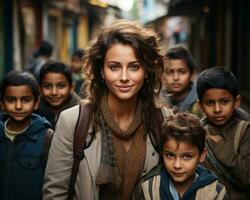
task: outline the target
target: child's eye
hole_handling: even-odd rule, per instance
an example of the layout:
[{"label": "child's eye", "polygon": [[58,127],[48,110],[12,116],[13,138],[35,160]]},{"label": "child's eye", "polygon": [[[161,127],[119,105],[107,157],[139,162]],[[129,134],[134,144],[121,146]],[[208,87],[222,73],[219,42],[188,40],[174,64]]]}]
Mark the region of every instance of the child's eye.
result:
[{"label": "child's eye", "polygon": [[170,76],[174,74],[174,71],[172,70],[166,70],[165,73],[166,75]]},{"label": "child's eye", "polygon": [[183,156],[184,160],[189,160],[193,158],[194,157],[190,154],[186,154],[184,155]]},{"label": "child's eye", "polygon": [[214,101],[210,100],[208,100],[203,103],[207,106],[211,106],[214,105]]},{"label": "child's eye", "polygon": [[221,99],[220,102],[222,105],[226,105],[231,101],[228,99]]},{"label": "child's eye", "polygon": [[187,73],[189,71],[185,70],[181,70],[177,72],[182,75],[183,75]]},{"label": "child's eye", "polygon": [[170,159],[173,158],[174,158],[174,154],[167,152],[165,153],[165,157]]},{"label": "child's eye", "polygon": [[66,87],[66,84],[59,84],[58,83],[57,88],[62,89]]},{"label": "child's eye", "polygon": [[12,103],[16,102],[16,99],[12,97],[7,97],[5,98],[6,102],[11,103]]},{"label": "child's eye", "polygon": [[32,101],[32,97],[24,97],[24,99],[23,97],[21,101],[24,103],[27,103]]}]

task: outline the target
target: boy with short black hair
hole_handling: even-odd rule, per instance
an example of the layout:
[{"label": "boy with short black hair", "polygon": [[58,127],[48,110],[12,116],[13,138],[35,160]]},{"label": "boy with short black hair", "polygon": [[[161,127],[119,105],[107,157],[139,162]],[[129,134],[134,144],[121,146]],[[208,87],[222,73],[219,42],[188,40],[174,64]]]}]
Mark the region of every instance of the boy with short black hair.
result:
[{"label": "boy with short black hair", "polygon": [[72,107],[76,105],[80,102],[80,98],[74,91],[74,86],[72,78],[72,71],[68,66],[61,62],[53,61],[48,61],[42,68],[40,74],[40,89],[42,94],[40,104],[37,113],[47,118],[51,123],[54,129],[60,113],[64,110]]},{"label": "boy with short black hair", "polygon": [[203,162],[206,156],[205,143],[205,131],[202,127],[197,116],[187,113],[178,113],[167,120],[164,124],[161,139],[161,147],[163,160],[163,164],[160,164],[149,173],[143,177],[135,189],[133,198],[134,200],[143,199],[149,200],[150,199],[185,200],[189,199],[198,200],[213,200],[226,199],[227,197],[225,187],[218,182],[216,176],[208,170],[198,164]]},{"label": "boy with short black hair", "polygon": [[163,84],[163,88],[161,93],[164,101],[168,104],[176,107],[179,111],[186,112],[186,111],[195,114],[201,118],[202,114],[197,102],[198,97],[197,95],[196,88],[192,80],[195,74],[195,70],[196,66],[195,62],[191,54],[187,48],[182,45],[176,45],[169,49],[166,54],[167,61],[164,74],[162,79]]},{"label": "boy with short black hair", "polygon": [[235,76],[229,71],[222,67],[213,67],[202,72],[198,78],[197,83],[197,89],[200,105],[206,116],[201,120],[207,132],[207,139],[206,146],[208,154],[204,165],[215,172],[218,176],[219,179],[226,187],[231,199],[238,199],[245,200],[249,199],[250,191],[250,129],[249,122],[242,120],[242,116],[237,112],[240,105],[241,98],[238,92],[238,85]]},{"label": "boy with short black hair", "polygon": [[50,123],[44,118],[32,113],[38,107],[39,101],[39,87],[34,76],[33,76],[27,72],[12,71],[5,75],[1,82],[0,86],[1,104],[6,114],[1,117],[0,124],[0,178],[0,194],[1,200],[13,199],[14,200],[25,199],[29,200],[38,199],[42,199],[43,174],[45,169],[48,146],[45,146],[45,140],[47,143],[48,137],[46,136],[52,132],[47,130],[51,127]]}]

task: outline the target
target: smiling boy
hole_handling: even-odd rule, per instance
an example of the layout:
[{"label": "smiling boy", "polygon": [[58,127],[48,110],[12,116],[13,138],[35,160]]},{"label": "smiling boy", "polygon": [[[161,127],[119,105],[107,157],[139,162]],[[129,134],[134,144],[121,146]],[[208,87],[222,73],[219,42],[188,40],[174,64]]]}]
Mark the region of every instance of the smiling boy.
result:
[{"label": "smiling boy", "polygon": [[74,92],[74,86],[72,78],[72,72],[70,68],[64,64],[60,62],[52,61],[48,61],[42,68],[40,74],[40,89],[42,94],[40,104],[37,113],[42,116],[46,117],[51,123],[54,129],[60,113],[64,110],[72,107],[78,104],[81,98]]},{"label": "smiling boy", "polygon": [[10,71],[3,79],[0,86],[1,102],[3,108],[6,114],[0,119],[0,164],[0,196],[2,200],[12,199],[15,200],[23,199],[30,200],[42,198],[43,175],[46,164],[44,146],[47,131],[51,126],[49,122],[44,118],[32,113],[37,108],[39,103],[39,89],[35,79],[32,75],[26,72]]},{"label": "smiling boy", "polygon": [[178,113],[165,122],[163,126],[163,131],[161,139],[161,145],[163,160],[163,164],[160,164],[145,176],[142,179],[135,190],[133,199],[145,199],[147,200],[152,199],[185,200],[189,199],[198,200],[213,200],[226,199],[227,197],[224,186],[219,183],[215,175],[208,170],[198,164],[203,162],[206,156],[205,143],[205,131],[201,126],[198,117],[192,114],[184,113]]},{"label": "smiling boy", "polygon": [[[237,111],[240,105],[241,98],[238,92],[238,85],[235,76],[229,71],[222,67],[212,67],[201,73],[197,81],[197,89],[200,105],[206,116],[201,120],[207,132],[207,140],[206,145],[208,153],[205,165],[216,173],[219,179],[226,187],[231,199],[236,199],[245,200],[249,199],[250,191],[250,127],[246,121],[244,121]],[[244,123],[246,124],[245,129],[242,129],[242,133],[239,132],[239,126]],[[237,135],[239,136],[237,140]]]}]

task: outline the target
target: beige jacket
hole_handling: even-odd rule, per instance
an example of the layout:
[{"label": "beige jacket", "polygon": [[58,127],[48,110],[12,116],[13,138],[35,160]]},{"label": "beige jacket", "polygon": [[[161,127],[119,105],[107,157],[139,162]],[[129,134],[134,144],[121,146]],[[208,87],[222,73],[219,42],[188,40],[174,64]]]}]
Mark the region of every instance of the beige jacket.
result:
[{"label": "beige jacket", "polygon": [[[70,181],[71,171],[73,163],[73,135],[79,113],[79,106],[75,106],[62,112],[59,118],[49,154],[48,161],[46,169],[45,174],[43,193],[43,200],[62,200],[67,199],[68,186]],[[95,183],[95,181],[100,163],[101,155],[101,133],[99,130],[96,135],[89,148],[85,149],[85,158],[81,162],[79,168],[79,174],[78,174],[75,186],[75,195],[74,199],[83,200],[99,200],[99,187]],[[154,149],[149,137],[147,137],[146,146],[146,157],[144,165],[144,170],[142,175],[144,175],[148,172],[158,163],[159,157],[158,153]],[[93,131],[91,125],[89,132]],[[87,142],[88,140],[91,138],[87,138]]]}]

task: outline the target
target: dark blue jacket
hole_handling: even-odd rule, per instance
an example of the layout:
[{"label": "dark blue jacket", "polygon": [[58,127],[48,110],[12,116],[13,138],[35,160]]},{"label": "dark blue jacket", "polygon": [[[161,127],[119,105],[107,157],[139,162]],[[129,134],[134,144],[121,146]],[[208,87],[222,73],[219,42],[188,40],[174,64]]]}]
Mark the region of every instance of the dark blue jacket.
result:
[{"label": "dark blue jacket", "polygon": [[50,124],[46,119],[35,114],[31,114],[31,124],[25,132],[26,133],[16,136],[13,141],[6,137],[4,130],[4,123],[6,119],[2,119],[0,122],[0,199],[3,200],[11,199],[14,200],[38,200],[42,199],[42,195],[43,177],[45,165],[43,158],[44,139],[48,128],[52,128]]},{"label": "dark blue jacket", "polygon": [[[181,200],[194,200],[196,195],[197,190],[207,185],[208,185],[217,180],[216,176],[208,170],[205,168],[201,166],[198,166],[196,170],[196,172],[198,175],[197,179],[196,180],[188,189],[184,194]],[[169,184],[170,184],[168,172],[167,174],[166,170],[162,170],[161,172],[161,176],[160,191],[161,199],[165,199],[174,200],[172,195],[169,189]]]}]

